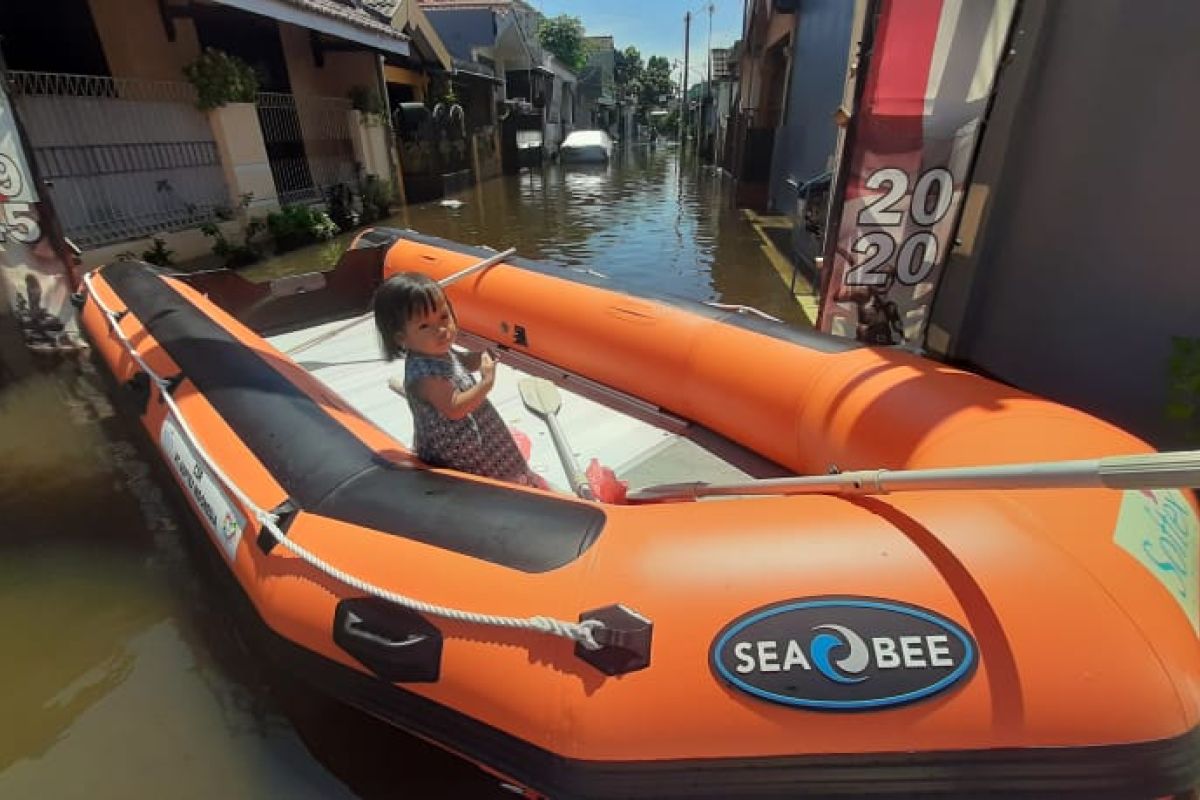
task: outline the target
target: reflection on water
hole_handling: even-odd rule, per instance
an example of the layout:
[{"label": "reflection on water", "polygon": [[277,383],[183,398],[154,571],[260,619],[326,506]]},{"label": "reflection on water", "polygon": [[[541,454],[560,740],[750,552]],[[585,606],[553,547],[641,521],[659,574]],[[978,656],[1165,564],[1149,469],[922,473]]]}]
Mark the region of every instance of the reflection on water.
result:
[{"label": "reflection on water", "polygon": [[[272,672],[244,647],[193,543],[200,535],[168,487],[166,472],[141,449],[139,436],[117,416],[91,362],[63,362],[15,371],[0,355],[0,629],[6,633],[0,668],[0,797],[111,798],[144,797],[506,797],[493,780],[469,765]],[[405,209],[390,224],[496,249],[515,246],[521,255],[602,272],[624,287],[755,306],[794,322],[799,315],[764,256],[757,236],[728,204],[729,182],[711,171],[680,170],[672,151],[629,150],[611,167],[553,167],[487,182],[459,196],[457,209],[435,203]],[[248,270],[257,278],[326,268],[334,263],[350,237],[340,239]]]},{"label": "reflection on water", "polygon": [[457,759],[334,702],[270,670],[243,645],[194,542],[199,533],[167,489],[166,472],[152,462],[111,406],[90,363],[62,362],[14,375],[9,364],[0,363],[0,625],[5,634],[0,669],[0,798],[247,797],[333,798],[418,796],[505,797],[494,781]]},{"label": "reflection on water", "polygon": [[[681,171],[675,149],[635,147],[625,150],[609,165],[553,165],[487,181],[452,198],[462,205],[435,202],[404,208],[385,224],[501,250],[515,246],[520,256],[599,271],[627,290],[663,292],[696,300],[750,305],[798,325],[805,320],[764,253],[762,241],[730,201],[733,181],[710,168],[687,163]],[[246,275],[255,279],[330,268],[351,237],[345,234],[333,242],[294,252],[248,269]]]}]

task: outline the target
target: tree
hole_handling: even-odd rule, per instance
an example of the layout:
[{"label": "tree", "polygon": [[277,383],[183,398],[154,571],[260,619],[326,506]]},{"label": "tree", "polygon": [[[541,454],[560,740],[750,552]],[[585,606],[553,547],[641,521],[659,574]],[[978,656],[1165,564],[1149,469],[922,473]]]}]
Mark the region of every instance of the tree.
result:
[{"label": "tree", "polygon": [[674,84],[670,76],[670,63],[665,57],[657,56],[651,56],[648,61],[643,74],[640,97],[642,105],[651,106],[658,106],[665,105],[666,99],[672,96],[674,91]]},{"label": "tree", "polygon": [[640,90],[642,76],[644,68],[640,52],[633,46],[629,46],[623,51],[615,51],[614,78],[615,84],[622,93]]},{"label": "tree", "polygon": [[540,45],[565,63],[568,67],[577,72],[586,65],[588,58],[588,51],[583,24],[579,18],[563,14],[549,19],[542,20],[538,30],[538,38]]},{"label": "tree", "polygon": [[673,132],[678,130],[679,124],[679,109],[675,108],[664,116],[657,118],[658,122],[654,123],[655,127],[660,133]]}]

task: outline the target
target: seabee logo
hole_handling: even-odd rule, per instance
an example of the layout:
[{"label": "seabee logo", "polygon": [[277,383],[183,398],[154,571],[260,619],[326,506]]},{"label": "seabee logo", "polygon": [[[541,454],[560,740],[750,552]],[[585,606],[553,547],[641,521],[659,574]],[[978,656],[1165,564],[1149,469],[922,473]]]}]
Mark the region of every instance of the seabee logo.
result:
[{"label": "seabee logo", "polygon": [[959,625],[927,609],[884,599],[860,597],[818,597],[793,600],[754,610],[733,621],[715,638],[711,650],[711,666],[718,677],[738,690],[765,700],[802,708],[832,711],[861,711],[903,705],[946,691],[971,675],[977,664],[977,647],[971,636]]}]

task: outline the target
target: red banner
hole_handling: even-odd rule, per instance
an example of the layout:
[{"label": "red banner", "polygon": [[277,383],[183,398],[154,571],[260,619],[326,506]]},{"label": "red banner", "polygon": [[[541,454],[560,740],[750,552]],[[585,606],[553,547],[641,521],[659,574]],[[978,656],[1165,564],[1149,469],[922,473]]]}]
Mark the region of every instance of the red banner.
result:
[{"label": "red banner", "polygon": [[820,329],[874,344],[922,346],[931,303],[959,216],[964,188],[976,150],[976,144],[1013,19],[1015,0],[881,0],[868,70],[844,158],[849,159],[834,249],[818,322]]}]

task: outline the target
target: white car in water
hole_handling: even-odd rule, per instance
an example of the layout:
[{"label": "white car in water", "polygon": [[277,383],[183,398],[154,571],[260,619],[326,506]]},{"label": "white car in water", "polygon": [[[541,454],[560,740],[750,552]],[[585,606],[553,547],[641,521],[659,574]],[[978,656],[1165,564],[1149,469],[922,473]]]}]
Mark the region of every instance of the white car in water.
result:
[{"label": "white car in water", "polygon": [[582,130],[570,133],[561,144],[559,153],[561,161],[565,163],[606,163],[611,159],[612,149],[612,140],[607,132],[600,130]]}]

